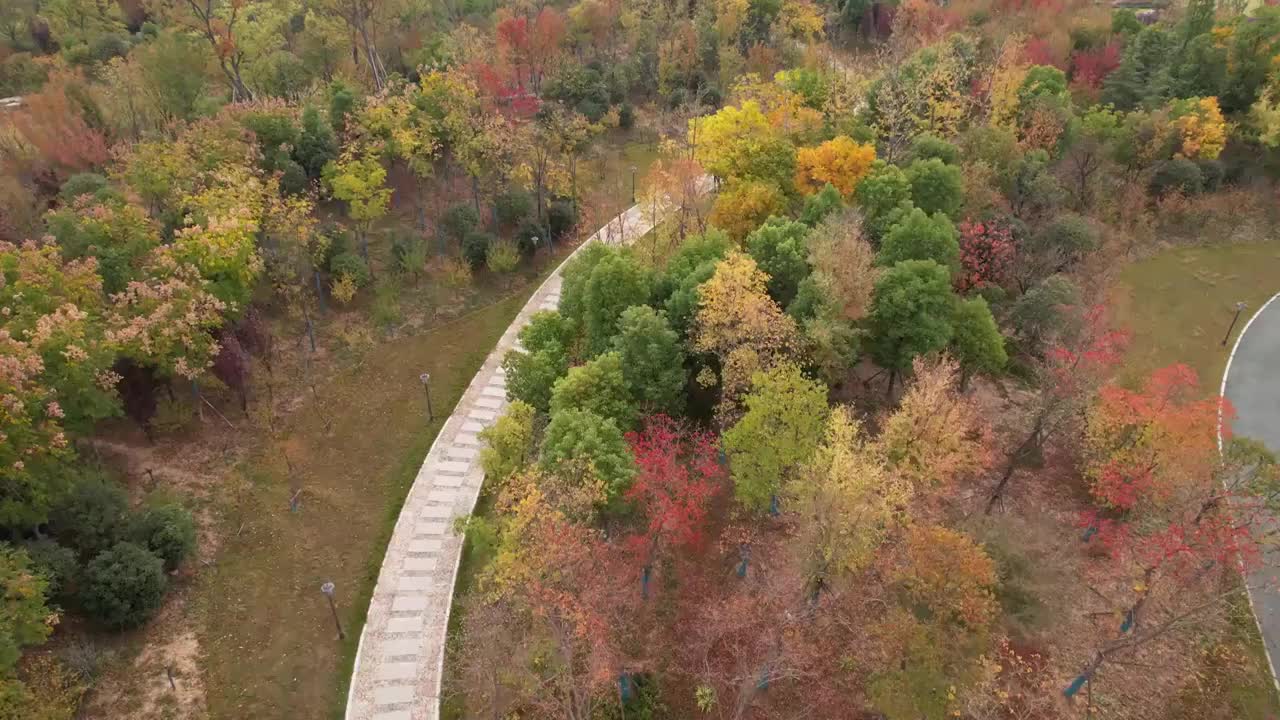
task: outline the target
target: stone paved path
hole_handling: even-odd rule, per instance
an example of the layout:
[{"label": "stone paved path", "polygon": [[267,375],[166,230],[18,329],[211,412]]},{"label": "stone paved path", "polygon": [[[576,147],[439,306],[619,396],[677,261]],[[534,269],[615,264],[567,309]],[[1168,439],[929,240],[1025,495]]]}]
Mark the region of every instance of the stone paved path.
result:
[{"label": "stone paved path", "polygon": [[[484,363],[437,436],[409,492],[385,555],[361,637],[350,688],[346,713],[347,720],[437,720],[447,626],[463,540],[451,532],[454,519],[472,512],[484,477],[476,457],[482,444],[477,435],[503,412],[507,403],[502,358],[511,347],[518,347],[517,334],[536,311],[557,309],[560,297],[562,264],[534,293]],[[645,234],[653,224],[634,206],[594,234],[587,242],[624,243]]]}]

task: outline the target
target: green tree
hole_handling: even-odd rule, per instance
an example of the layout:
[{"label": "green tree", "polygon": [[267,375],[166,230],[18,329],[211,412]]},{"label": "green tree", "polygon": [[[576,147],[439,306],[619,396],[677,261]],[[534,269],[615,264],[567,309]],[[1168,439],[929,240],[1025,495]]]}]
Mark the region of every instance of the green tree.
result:
[{"label": "green tree", "polygon": [[51,633],[56,615],[45,605],[47,584],[46,580],[35,572],[26,553],[7,545],[0,545],[0,628],[0,677],[10,675],[20,656],[23,647],[43,643]]},{"label": "green tree", "polygon": [[109,627],[118,629],[138,626],[147,621],[161,605],[167,585],[162,559],[136,544],[122,542],[96,556],[86,567],[80,601],[89,615]]},{"label": "green tree", "polygon": [[737,499],[752,510],[766,510],[790,475],[810,458],[822,438],[828,412],[826,387],[806,377],[796,365],[784,363],[752,376],[752,389],[745,399],[747,410],[740,420],[724,434],[723,443],[729,459]]},{"label": "green tree", "polygon": [[357,234],[361,244],[361,253],[367,264],[369,260],[368,249],[368,235],[373,223],[386,214],[393,190],[385,186],[386,171],[377,157],[370,155],[358,156],[346,156],[324,166],[324,178],[334,197],[347,203],[349,216],[356,224]]},{"label": "green tree", "polygon": [[583,322],[588,350],[593,355],[607,350],[618,331],[618,321],[623,311],[630,306],[645,304],[649,298],[652,284],[649,272],[629,253],[621,253],[605,257],[592,270],[584,292],[585,307]]},{"label": "green tree", "polygon": [[589,411],[596,415],[613,421],[616,426],[624,431],[633,428],[637,414],[637,409],[624,376],[621,353],[609,352],[600,355],[584,364],[570,369],[566,375],[558,380],[553,387],[550,406],[552,415],[572,409]]},{"label": "green tree", "polygon": [[748,253],[756,262],[759,268],[770,277],[767,284],[769,295],[781,306],[787,306],[794,298],[800,284],[809,274],[807,239],[810,227],[800,222],[774,217],[746,237],[745,243]]},{"label": "green tree", "polygon": [[964,185],[961,170],[958,166],[947,164],[938,158],[916,159],[907,167],[905,174],[909,183],[912,202],[927,213],[940,213],[953,217],[958,213],[964,198]]},{"label": "green tree", "polygon": [[614,349],[620,357],[623,375],[632,396],[647,413],[660,412],[675,416],[681,415],[684,408],[686,377],[684,366],[685,355],[679,334],[674,331],[664,316],[648,306],[633,306],[623,312],[619,324],[620,332],[614,339]]},{"label": "green tree", "polygon": [[301,128],[297,143],[293,151],[294,157],[311,179],[317,179],[321,177],[325,166],[337,157],[338,147],[333,130],[328,121],[315,106],[309,105],[303,111],[301,117]]},{"label": "green tree", "polygon": [[589,243],[574,254],[566,263],[562,271],[561,299],[559,311],[563,316],[581,328],[584,322],[587,309],[587,288],[593,271],[605,258],[616,256],[621,252],[618,248],[600,243]]},{"label": "green tree", "polygon": [[604,484],[609,498],[616,499],[625,491],[635,473],[634,462],[622,432],[612,419],[607,419],[586,410],[566,409],[552,415],[544,435],[541,450],[541,463],[546,470],[553,472],[561,465],[583,463],[589,466]]},{"label": "green tree", "polygon": [[895,212],[904,201],[910,201],[912,197],[912,184],[905,172],[896,166],[877,160],[868,176],[857,186],[856,199],[863,212],[864,225],[874,238],[879,238],[887,231]]},{"label": "green tree", "polygon": [[509,350],[504,356],[502,364],[506,372],[506,385],[508,400],[524,402],[542,412],[549,411],[552,392],[555,383],[568,371],[569,361],[563,348],[556,346],[550,346],[540,349],[523,351],[515,349]]},{"label": "green tree", "polygon": [[950,341],[953,332],[952,319],[953,294],[948,270],[932,260],[908,260],[899,263],[885,272],[876,283],[868,319],[868,349],[873,361],[890,371],[888,390],[891,395],[896,376],[909,368],[916,357],[941,349]]},{"label": "green tree", "polygon": [[191,513],[180,505],[174,504],[166,504],[146,509],[133,523],[130,534],[135,542],[151,551],[162,560],[167,571],[176,570],[195,550],[197,541],[195,524]]},{"label": "green tree", "polygon": [[953,271],[959,267],[959,233],[946,215],[936,211],[931,217],[918,206],[906,214],[888,230],[883,239],[875,262],[882,266],[892,266],[904,260],[932,260]]},{"label": "green tree", "polygon": [[980,296],[959,301],[953,315],[953,335],[951,339],[951,351],[961,366],[961,389],[965,388],[971,376],[978,373],[995,374],[1002,371],[1008,360],[1003,338],[985,299]]}]

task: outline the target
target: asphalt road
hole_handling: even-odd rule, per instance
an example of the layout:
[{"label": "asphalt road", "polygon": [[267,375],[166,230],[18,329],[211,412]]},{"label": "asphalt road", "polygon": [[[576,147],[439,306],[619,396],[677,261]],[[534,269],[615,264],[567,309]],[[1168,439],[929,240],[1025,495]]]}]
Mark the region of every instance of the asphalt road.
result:
[{"label": "asphalt road", "polygon": [[[1235,406],[1237,418],[1232,427],[1234,435],[1248,437],[1261,442],[1280,455],[1280,293],[1251,318],[1238,338],[1224,375],[1222,393]],[[1251,599],[1263,637],[1274,679],[1280,659],[1280,589],[1274,579],[1280,575],[1280,554],[1272,552],[1267,555],[1263,568],[1250,576]]]}]

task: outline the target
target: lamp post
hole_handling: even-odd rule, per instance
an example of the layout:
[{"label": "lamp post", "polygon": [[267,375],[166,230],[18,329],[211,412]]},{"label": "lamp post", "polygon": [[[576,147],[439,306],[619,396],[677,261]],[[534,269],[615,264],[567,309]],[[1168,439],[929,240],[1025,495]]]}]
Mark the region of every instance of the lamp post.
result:
[{"label": "lamp post", "polygon": [[1235,314],[1229,327],[1221,342],[1221,346],[1225,347],[1236,324],[1243,310],[1247,308],[1247,304],[1244,302],[1237,302],[1235,305]]},{"label": "lamp post", "polygon": [[433,421],[434,417],[429,386],[430,377],[429,373],[422,373],[419,377],[424,387],[424,390],[426,394],[429,422]]},{"label": "lamp post", "polygon": [[631,204],[634,205],[636,196],[636,177],[637,167],[633,164],[630,169],[631,171]]},{"label": "lamp post", "polygon": [[345,639],[345,633],[340,623],[336,609],[335,600],[334,600],[336,588],[333,582],[324,582],[321,587],[321,591],[326,597],[328,601],[338,634],[339,639]]}]

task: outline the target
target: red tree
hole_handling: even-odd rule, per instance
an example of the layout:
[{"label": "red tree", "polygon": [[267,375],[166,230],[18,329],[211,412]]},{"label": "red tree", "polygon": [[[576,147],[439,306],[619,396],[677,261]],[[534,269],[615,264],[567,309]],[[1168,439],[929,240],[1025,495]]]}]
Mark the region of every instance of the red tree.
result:
[{"label": "red tree", "polygon": [[1077,51],[1072,58],[1072,77],[1075,82],[1090,90],[1100,89],[1105,78],[1119,66],[1121,58],[1121,49],[1117,41],[1113,40],[1105,46],[1088,50]]},{"label": "red tree", "polygon": [[955,283],[959,292],[967,292],[990,286],[1001,286],[1006,282],[1016,253],[1011,230],[1007,225],[999,221],[981,222],[964,221],[960,225],[960,259],[962,270]]}]

